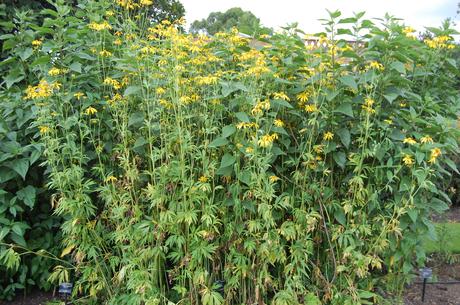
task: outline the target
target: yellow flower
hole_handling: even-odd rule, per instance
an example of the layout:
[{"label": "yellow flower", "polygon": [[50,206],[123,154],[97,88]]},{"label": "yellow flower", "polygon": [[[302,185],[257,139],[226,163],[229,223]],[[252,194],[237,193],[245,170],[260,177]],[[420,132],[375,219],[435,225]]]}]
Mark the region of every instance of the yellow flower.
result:
[{"label": "yellow flower", "polygon": [[425,136],[420,139],[421,143],[433,143],[433,139],[429,136],[427,135]]},{"label": "yellow flower", "polygon": [[32,44],[32,46],[36,48],[42,45],[42,43],[43,43],[41,39],[39,40],[33,40],[31,44]]},{"label": "yellow flower", "polygon": [[441,149],[437,148],[433,148],[431,151],[431,155],[429,161],[429,163],[433,163],[432,164],[436,162],[436,160],[440,155],[441,157],[442,152]]},{"label": "yellow flower", "polygon": [[271,183],[275,183],[277,181],[281,179],[275,175],[273,175],[269,177],[269,179]]},{"label": "yellow flower", "polygon": [[207,177],[203,175],[204,176],[201,176],[198,180],[199,182],[204,183],[208,182],[208,177]]},{"label": "yellow flower", "polygon": [[39,126],[38,129],[39,127],[39,132],[42,134],[48,133],[50,130],[51,129],[47,126]]},{"label": "yellow flower", "polygon": [[106,50],[103,50],[99,52],[99,55],[103,57],[108,57],[112,56],[112,53]]},{"label": "yellow flower", "polygon": [[85,110],[85,114],[88,115],[92,115],[97,113],[98,112],[97,109],[94,108],[90,106],[91,107],[89,107]]},{"label": "yellow flower", "polygon": [[251,154],[255,151],[254,150],[252,147],[247,147],[245,150],[246,153]]},{"label": "yellow flower", "polygon": [[304,102],[308,101],[310,94],[308,91],[306,91],[299,93],[297,96],[297,97],[300,102]]},{"label": "yellow flower", "polygon": [[116,90],[118,90],[122,88],[122,84],[118,81],[112,78],[108,77],[104,79],[103,83],[106,85],[110,85]]},{"label": "yellow flower", "polygon": [[160,87],[156,88],[156,93],[159,95],[163,95],[166,91],[164,88]]},{"label": "yellow flower", "polygon": [[107,21],[104,21],[101,23],[92,22],[87,26],[91,29],[95,31],[109,30],[113,28],[112,27]]},{"label": "yellow flower", "polygon": [[78,92],[74,94],[74,97],[78,100],[80,100],[83,96],[84,98],[84,93],[80,92]]},{"label": "yellow flower", "polygon": [[412,166],[414,164],[414,160],[412,156],[408,154],[405,154],[403,158],[403,161],[406,166]]},{"label": "yellow flower", "polygon": [[120,39],[116,39],[114,42],[114,44],[119,46],[120,45],[122,44],[122,40]]},{"label": "yellow flower", "polygon": [[51,68],[48,72],[48,75],[52,76],[56,76],[64,72],[64,70],[59,69],[55,67]]},{"label": "yellow flower", "polygon": [[118,180],[115,176],[111,175],[106,178],[106,182],[110,183],[114,183]]},{"label": "yellow flower", "polygon": [[389,125],[390,125],[394,122],[390,119],[386,119],[383,121]]},{"label": "yellow flower", "polygon": [[284,126],[284,122],[283,121],[279,119],[275,119],[274,121],[274,125],[277,127],[282,127]]},{"label": "yellow flower", "polygon": [[416,144],[417,142],[416,140],[411,137],[406,137],[403,141],[403,143],[407,143],[411,145]]},{"label": "yellow flower", "polygon": [[408,26],[403,29],[403,33],[408,37],[411,38],[415,38],[415,33],[414,35],[415,29],[411,28],[413,27]]},{"label": "yellow flower", "polygon": [[331,132],[326,132],[323,136],[323,140],[328,141],[328,140],[332,140],[334,136],[335,135]]},{"label": "yellow flower", "polygon": [[153,4],[153,1],[149,0],[141,0],[140,3],[141,5],[145,6],[149,6]]},{"label": "yellow flower", "polygon": [[376,61],[372,61],[367,64],[366,69],[367,70],[373,69],[381,71],[384,70],[384,66],[380,63]]},{"label": "yellow flower", "polygon": [[49,84],[46,80],[40,80],[39,84],[35,86],[29,86],[26,90],[26,95],[23,99],[36,99],[50,97],[53,92],[53,90],[58,89],[61,87],[61,83],[53,83]]},{"label": "yellow flower", "polygon": [[266,148],[272,145],[273,141],[279,138],[277,134],[273,134],[271,135],[267,134],[263,136],[258,140],[258,145],[261,147]]},{"label": "yellow flower", "polygon": [[277,93],[273,93],[273,97],[276,99],[281,99],[286,101],[290,101],[289,97],[283,92],[275,92]]},{"label": "yellow flower", "polygon": [[305,106],[305,110],[308,112],[313,113],[311,112],[316,112],[318,110],[316,105],[314,104],[308,104]]}]

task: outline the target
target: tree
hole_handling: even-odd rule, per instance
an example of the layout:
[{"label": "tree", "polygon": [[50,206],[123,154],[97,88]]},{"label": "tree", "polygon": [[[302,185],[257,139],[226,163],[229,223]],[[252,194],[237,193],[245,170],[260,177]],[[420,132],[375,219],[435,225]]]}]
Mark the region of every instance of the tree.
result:
[{"label": "tree", "polygon": [[185,9],[181,2],[174,0],[155,0],[153,6],[151,6],[150,11],[151,16],[154,21],[157,22],[165,20],[173,21],[179,19],[185,15]]},{"label": "tree", "polygon": [[271,33],[273,29],[267,28],[262,26],[259,19],[250,11],[244,11],[238,7],[230,9],[223,13],[221,12],[213,12],[205,19],[194,21],[191,25],[190,32],[195,33],[200,32],[204,32],[210,35],[213,35],[218,32],[228,30],[235,26],[242,32],[247,34],[264,33]]}]

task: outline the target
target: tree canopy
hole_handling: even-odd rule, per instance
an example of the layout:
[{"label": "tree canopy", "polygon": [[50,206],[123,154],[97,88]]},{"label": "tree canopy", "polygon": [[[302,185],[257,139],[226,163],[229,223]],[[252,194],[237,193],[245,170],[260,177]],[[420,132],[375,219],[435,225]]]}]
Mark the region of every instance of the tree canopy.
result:
[{"label": "tree canopy", "polygon": [[204,32],[210,35],[213,35],[220,31],[225,31],[230,29],[233,27],[237,27],[242,32],[247,34],[262,33],[270,33],[272,30],[261,25],[260,20],[251,11],[245,11],[238,7],[234,7],[224,12],[213,12],[205,19],[194,21],[191,25],[190,32],[194,33],[199,32]]}]

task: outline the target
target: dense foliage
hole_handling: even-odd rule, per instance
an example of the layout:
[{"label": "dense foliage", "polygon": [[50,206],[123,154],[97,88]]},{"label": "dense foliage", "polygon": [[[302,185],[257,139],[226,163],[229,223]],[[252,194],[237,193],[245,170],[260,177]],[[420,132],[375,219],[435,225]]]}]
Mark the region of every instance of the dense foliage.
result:
[{"label": "dense foliage", "polygon": [[35,285],[43,289],[47,289],[51,287],[48,277],[54,263],[48,259],[42,256],[33,255],[29,252],[44,249],[56,253],[58,251],[60,221],[58,217],[52,215],[49,193],[46,191],[44,169],[39,166],[42,161],[43,145],[37,142],[39,134],[38,129],[33,127],[37,108],[33,101],[27,101],[23,100],[24,90],[28,84],[37,80],[35,72],[40,62],[49,62],[50,57],[40,58],[34,54],[32,43],[35,33],[29,27],[36,23],[35,15],[19,12],[1,24],[2,34],[0,38],[2,42],[0,69],[0,211],[0,243],[13,243],[20,247],[24,258],[16,270],[6,270],[2,260],[8,248],[4,244],[0,246],[0,299],[10,298],[19,291]]},{"label": "dense foliage", "polygon": [[251,35],[270,34],[272,30],[261,25],[260,20],[251,11],[245,11],[238,7],[230,8],[225,12],[212,12],[206,19],[196,20],[191,24],[190,29],[191,33],[206,33],[210,35],[213,35],[219,32],[228,31],[235,27],[241,32]]},{"label": "dense foliage", "polygon": [[[177,29],[181,22],[149,25],[147,8],[152,2],[141,0],[132,9],[119,1],[116,9],[111,1],[86,1],[73,13],[61,3],[55,11],[44,11],[47,17],[41,27],[32,27],[32,55],[38,63],[32,70],[37,78],[21,95],[35,109],[35,121],[45,153],[50,189],[55,192],[53,203],[56,213],[65,218],[62,228],[65,249],[60,255],[71,259],[71,265],[62,261],[50,278],[57,281],[74,281],[76,303],[103,304],[277,304],[382,304],[375,287],[397,288],[408,278],[413,264],[423,264],[424,256],[419,237],[435,233],[429,218],[430,212],[444,210],[449,199],[443,184],[450,170],[457,170],[448,156],[457,150],[455,122],[460,100],[455,87],[457,63],[448,56],[454,47],[450,28],[431,29],[434,38],[418,41],[411,30],[387,15],[378,25],[358,14],[351,18],[341,18],[339,12],[332,12],[316,45],[305,45],[302,31],[292,28],[271,37],[261,36],[264,47],[256,50],[236,31],[217,33],[214,37],[186,35]],[[2,261],[14,268],[22,251],[14,246],[2,252]]]}]

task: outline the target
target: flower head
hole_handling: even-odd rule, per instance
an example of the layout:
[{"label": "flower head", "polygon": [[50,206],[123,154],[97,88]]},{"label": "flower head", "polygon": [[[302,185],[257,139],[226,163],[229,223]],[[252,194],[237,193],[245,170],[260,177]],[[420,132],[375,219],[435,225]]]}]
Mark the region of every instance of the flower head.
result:
[{"label": "flower head", "polygon": [[405,154],[403,158],[403,162],[405,165],[410,167],[411,166],[414,164],[414,160],[412,156],[408,154]]},{"label": "flower head", "polygon": [[433,143],[433,139],[429,136],[427,135],[423,137],[420,140],[421,143],[423,144],[428,143],[432,144]]},{"label": "flower head", "polygon": [[403,141],[403,143],[406,143],[412,145],[417,143],[417,141],[411,137],[406,137]]},{"label": "flower head", "polygon": [[85,110],[85,114],[88,115],[92,115],[97,113],[98,112],[96,108],[89,106],[91,107],[89,107]]},{"label": "flower head", "polygon": [[334,135],[332,132],[329,131],[327,132],[323,135],[323,140],[328,141],[333,139]]}]

